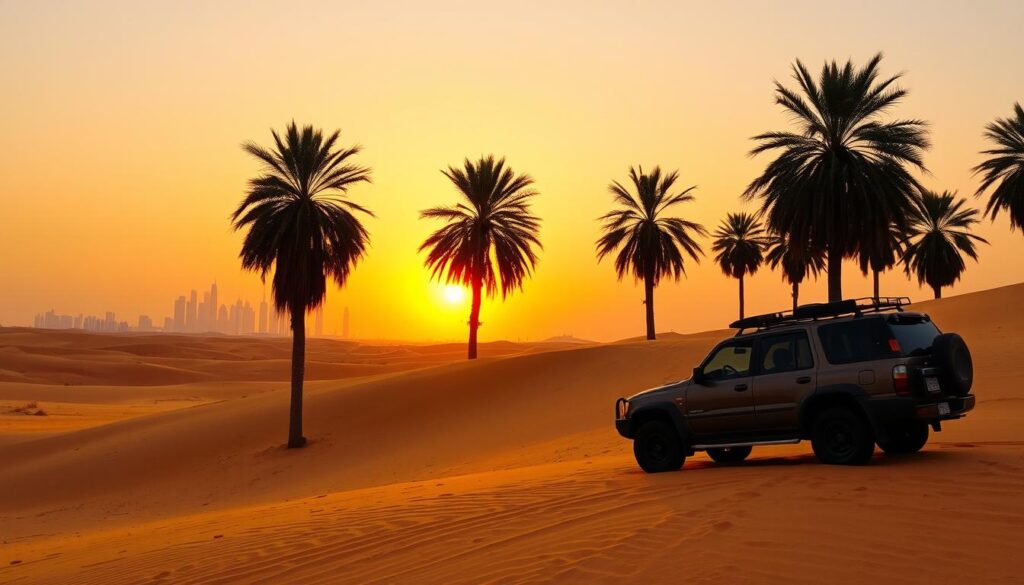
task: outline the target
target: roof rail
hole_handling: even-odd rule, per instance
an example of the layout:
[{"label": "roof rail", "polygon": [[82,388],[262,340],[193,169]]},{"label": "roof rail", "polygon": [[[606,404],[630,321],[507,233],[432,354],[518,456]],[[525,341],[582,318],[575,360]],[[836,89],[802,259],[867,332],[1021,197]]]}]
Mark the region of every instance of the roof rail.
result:
[{"label": "roof rail", "polygon": [[911,304],[910,297],[863,297],[826,303],[820,303],[801,305],[794,310],[785,311],[747,317],[730,323],[730,328],[739,330],[737,335],[742,334],[744,330],[753,328],[760,330],[794,323],[824,319],[831,319],[849,315],[858,316],[867,313],[872,313],[892,310],[902,311],[904,306]]}]

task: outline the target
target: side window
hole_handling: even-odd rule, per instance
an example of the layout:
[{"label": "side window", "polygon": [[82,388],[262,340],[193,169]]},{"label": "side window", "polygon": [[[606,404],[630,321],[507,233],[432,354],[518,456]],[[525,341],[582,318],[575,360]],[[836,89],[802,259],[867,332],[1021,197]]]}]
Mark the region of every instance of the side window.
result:
[{"label": "side window", "polygon": [[723,346],[716,350],[703,367],[702,371],[707,380],[722,380],[748,376],[750,372],[752,345],[748,342],[739,342]]},{"label": "side window", "polygon": [[795,332],[784,334],[766,336],[758,339],[758,374],[769,374],[808,369],[813,367],[813,360],[806,334],[802,332]]},{"label": "side window", "polygon": [[845,364],[892,357],[894,353],[888,342],[890,335],[884,322],[879,318],[863,318],[846,322],[824,325],[817,330],[828,362],[832,364]]}]

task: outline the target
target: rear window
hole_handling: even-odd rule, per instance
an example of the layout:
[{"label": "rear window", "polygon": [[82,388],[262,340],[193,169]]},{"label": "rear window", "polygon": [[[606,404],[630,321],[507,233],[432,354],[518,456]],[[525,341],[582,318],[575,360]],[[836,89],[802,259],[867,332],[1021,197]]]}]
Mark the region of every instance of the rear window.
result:
[{"label": "rear window", "polygon": [[925,316],[895,316],[889,317],[889,326],[893,336],[899,343],[900,351],[903,358],[928,354],[935,338],[940,334],[936,326]]},{"label": "rear window", "polygon": [[890,346],[889,341],[892,337],[884,320],[879,317],[872,317],[819,326],[818,332],[827,360],[832,364],[845,364],[899,356]]},{"label": "rear window", "polygon": [[[924,355],[930,352],[933,341],[940,334],[937,328],[926,315],[912,314],[895,314],[886,318],[880,317],[857,319],[845,322],[819,326],[818,332],[827,360],[833,364],[844,364],[896,357],[908,357]],[[898,342],[898,352],[892,341]]]}]

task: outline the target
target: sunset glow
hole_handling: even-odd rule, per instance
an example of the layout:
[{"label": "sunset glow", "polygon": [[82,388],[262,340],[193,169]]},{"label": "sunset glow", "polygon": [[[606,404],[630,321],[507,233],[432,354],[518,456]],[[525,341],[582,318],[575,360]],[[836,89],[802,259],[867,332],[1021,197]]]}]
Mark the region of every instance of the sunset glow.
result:
[{"label": "sunset glow", "polygon": [[[232,231],[227,220],[259,166],[238,147],[245,140],[268,144],[271,130],[294,120],[341,132],[342,143],[364,146],[356,161],[373,169],[373,183],[354,186],[349,197],[369,209],[370,248],[343,289],[329,288],[323,316],[329,332],[349,306],[353,335],[421,340],[464,338],[466,321],[423,302],[434,285],[417,247],[438,224],[419,219],[418,210],[456,202],[456,192],[439,170],[492,152],[535,179],[543,248],[535,273],[505,301],[483,300],[481,339],[540,339],[565,333],[596,340],[616,340],[643,332],[643,288],[594,258],[599,217],[611,208],[608,182],[625,179],[630,164],[680,170],[680,186],[698,185],[685,217],[712,229],[730,212],[756,209],[739,195],[771,158],[748,156],[754,134],[787,128],[788,117],[773,103],[773,79],[789,83],[792,60],[800,58],[815,71],[825,59],[862,61],[883,50],[883,73],[907,72],[901,83],[911,91],[891,116],[927,120],[933,145],[926,154],[926,187],[960,192],[976,208],[985,203],[971,197],[980,182],[969,170],[981,160],[984,126],[1024,97],[1020,75],[1006,75],[1006,65],[1024,59],[1018,28],[1024,9],[1020,4],[945,5],[920,22],[922,4],[873,2],[858,10],[807,2],[775,4],[534,2],[499,11],[480,3],[404,4],[400,8],[370,3],[323,4],[308,13],[275,3],[69,3],[56,10],[48,3],[0,3],[0,69],[13,84],[0,109],[0,176],[4,177],[0,202],[0,324],[27,325],[42,311],[103,316],[108,310],[133,324],[144,314],[158,324],[173,312],[174,299],[218,282],[222,302],[259,304],[265,288],[258,275],[241,271],[238,260],[242,234]],[[735,314],[736,285],[713,264],[706,240],[704,260],[687,265],[687,278],[658,287],[659,330],[684,332],[720,328]],[[947,296],[1024,281],[1020,232],[1010,232],[1006,215],[977,227],[991,243]],[[746,281],[749,313],[786,308],[791,294],[777,271],[763,269]],[[882,274],[882,293],[931,297],[897,269]],[[844,271],[845,289],[851,297],[871,294],[871,282],[850,262]],[[825,280],[803,285],[806,301],[824,300]],[[468,305],[454,290],[441,300],[452,312]],[[876,13],[885,13],[887,26],[877,27]]]}]

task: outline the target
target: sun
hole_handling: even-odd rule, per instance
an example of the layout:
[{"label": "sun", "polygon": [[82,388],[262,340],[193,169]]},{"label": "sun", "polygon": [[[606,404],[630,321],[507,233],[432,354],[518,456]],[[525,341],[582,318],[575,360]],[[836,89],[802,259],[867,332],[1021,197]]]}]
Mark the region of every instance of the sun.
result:
[{"label": "sun", "polygon": [[442,291],[445,301],[451,304],[461,304],[465,297],[465,290],[463,287],[456,285],[446,285]]}]

